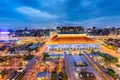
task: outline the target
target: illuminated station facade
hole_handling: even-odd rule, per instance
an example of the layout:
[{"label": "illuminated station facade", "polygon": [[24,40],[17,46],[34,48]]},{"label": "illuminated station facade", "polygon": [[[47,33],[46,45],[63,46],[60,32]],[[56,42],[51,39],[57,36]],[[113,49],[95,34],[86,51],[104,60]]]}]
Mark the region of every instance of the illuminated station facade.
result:
[{"label": "illuminated station facade", "polygon": [[89,37],[85,34],[59,34],[57,33],[55,34],[50,38],[48,42],[45,43],[47,44],[49,53],[55,53],[60,54],[66,52],[74,54],[78,54],[84,51],[101,50],[100,49],[101,44],[97,41]]}]

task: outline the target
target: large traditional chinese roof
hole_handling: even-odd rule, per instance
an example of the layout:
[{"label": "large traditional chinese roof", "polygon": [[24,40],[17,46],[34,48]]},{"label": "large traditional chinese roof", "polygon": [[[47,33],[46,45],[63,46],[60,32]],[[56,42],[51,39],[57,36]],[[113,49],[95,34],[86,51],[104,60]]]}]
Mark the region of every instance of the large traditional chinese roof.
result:
[{"label": "large traditional chinese roof", "polygon": [[52,37],[51,38],[47,43],[48,44],[92,44],[92,43],[96,44],[99,43],[95,40],[88,37],[84,34],[57,34],[59,35],[55,35]]}]

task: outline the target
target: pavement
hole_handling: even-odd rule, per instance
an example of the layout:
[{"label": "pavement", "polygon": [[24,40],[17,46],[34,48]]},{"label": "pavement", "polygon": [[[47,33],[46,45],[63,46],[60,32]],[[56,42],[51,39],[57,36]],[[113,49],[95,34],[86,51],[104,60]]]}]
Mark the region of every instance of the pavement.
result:
[{"label": "pavement", "polygon": [[[81,72],[81,70],[84,71],[91,72],[95,75],[96,79],[97,80],[105,80],[102,75],[97,71],[99,70],[95,70],[97,69],[90,63],[91,62],[87,60],[89,59],[86,59],[84,55],[79,56],[81,55],[69,55],[65,54],[65,60],[68,77],[68,80],[81,80],[78,75],[74,75],[76,74],[76,69],[78,69],[79,68]],[[87,63],[89,65],[87,66],[83,66],[85,67],[79,66],[75,66],[74,63],[76,61],[82,61]],[[111,79],[110,78],[110,80],[111,80]]]},{"label": "pavement", "polygon": [[102,75],[100,76],[104,78],[99,80],[113,80],[113,78],[106,73],[100,66],[101,65],[99,65],[92,60],[86,52],[84,52],[84,55],[86,59],[90,62],[96,71],[101,75],[98,75],[97,80],[101,77],[99,76]]}]

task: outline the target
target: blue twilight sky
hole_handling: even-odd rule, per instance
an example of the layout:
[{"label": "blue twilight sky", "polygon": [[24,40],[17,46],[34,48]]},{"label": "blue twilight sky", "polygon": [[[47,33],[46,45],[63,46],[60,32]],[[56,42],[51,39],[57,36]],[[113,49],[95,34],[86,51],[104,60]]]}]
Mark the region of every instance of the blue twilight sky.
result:
[{"label": "blue twilight sky", "polygon": [[85,26],[89,26],[89,27],[93,26],[104,27],[108,26],[113,27],[113,26],[118,27],[120,27],[120,0],[0,0],[0,28],[22,28],[26,27],[35,28],[53,28],[57,26],[67,25],[65,26],[72,25],[78,26],[77,25]]}]

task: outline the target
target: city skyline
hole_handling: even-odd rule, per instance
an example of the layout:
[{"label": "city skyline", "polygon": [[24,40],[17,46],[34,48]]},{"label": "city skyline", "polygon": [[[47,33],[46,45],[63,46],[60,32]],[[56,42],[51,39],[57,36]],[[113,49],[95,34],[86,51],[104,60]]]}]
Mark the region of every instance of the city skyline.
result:
[{"label": "city skyline", "polygon": [[86,26],[90,27],[95,26],[102,28],[101,27],[111,26],[109,27],[119,27],[120,23],[120,4],[119,0],[93,0],[95,1],[91,0],[41,0],[19,0],[3,0],[5,1],[0,1],[0,28],[7,28],[11,29],[18,28],[53,28],[57,26],[71,26],[69,25],[78,26]]}]

